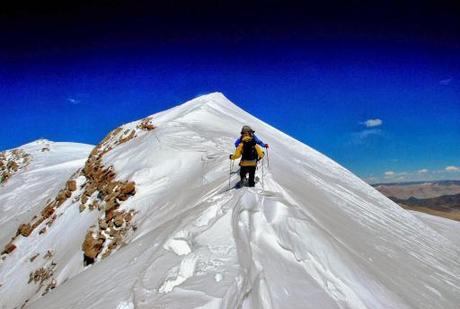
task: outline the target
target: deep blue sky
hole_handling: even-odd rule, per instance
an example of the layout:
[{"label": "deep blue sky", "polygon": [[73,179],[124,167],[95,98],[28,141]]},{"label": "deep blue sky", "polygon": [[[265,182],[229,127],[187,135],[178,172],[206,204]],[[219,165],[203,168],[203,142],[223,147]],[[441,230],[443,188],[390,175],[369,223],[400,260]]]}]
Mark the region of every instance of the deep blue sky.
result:
[{"label": "deep blue sky", "polygon": [[[204,93],[219,91],[250,113],[324,153],[370,182],[427,179],[460,179],[460,102],[460,50],[458,9],[442,3],[398,2],[373,5],[359,3],[336,3],[314,7],[296,3],[284,4],[278,1],[258,2],[244,6],[236,2],[208,1],[193,6],[177,2],[168,6],[156,6],[140,1],[134,6],[123,1],[103,1],[92,5],[83,3],[60,6],[49,4],[13,7],[1,16],[2,48],[0,52],[0,105],[2,112],[2,129],[0,133],[0,149],[12,148],[41,137],[57,141],[72,141],[96,144],[114,127],[170,107]],[[269,143],[270,137],[261,136]]]}]

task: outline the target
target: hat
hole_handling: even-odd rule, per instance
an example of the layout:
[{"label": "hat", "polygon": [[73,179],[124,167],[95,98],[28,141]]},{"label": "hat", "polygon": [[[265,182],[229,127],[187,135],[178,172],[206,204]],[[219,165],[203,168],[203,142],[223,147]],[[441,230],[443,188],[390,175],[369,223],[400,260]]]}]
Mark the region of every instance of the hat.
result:
[{"label": "hat", "polygon": [[246,133],[254,133],[256,132],[252,130],[249,126],[245,125],[244,125],[241,130],[241,134]]}]

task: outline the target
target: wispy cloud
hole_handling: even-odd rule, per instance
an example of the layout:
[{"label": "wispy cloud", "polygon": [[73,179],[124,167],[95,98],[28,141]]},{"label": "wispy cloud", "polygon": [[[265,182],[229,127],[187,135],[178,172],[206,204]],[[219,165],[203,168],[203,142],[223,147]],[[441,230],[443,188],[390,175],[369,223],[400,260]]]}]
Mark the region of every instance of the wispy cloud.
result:
[{"label": "wispy cloud", "polygon": [[421,169],[416,172],[420,174],[424,174],[428,173],[429,170],[427,169]]},{"label": "wispy cloud", "polygon": [[460,171],[460,167],[454,166],[449,166],[445,167],[445,170],[449,172],[455,172]]},{"label": "wispy cloud", "polygon": [[363,143],[368,139],[375,136],[382,136],[383,134],[382,130],[378,129],[367,129],[357,132],[351,134],[351,143],[354,144],[361,144]]},{"label": "wispy cloud", "polygon": [[385,172],[384,173],[384,179],[401,180],[406,180],[409,175],[409,173],[407,172],[397,172],[390,170]]},{"label": "wispy cloud", "polygon": [[375,119],[369,119],[361,123],[364,125],[368,128],[371,128],[380,126],[384,123],[383,122],[382,120],[378,118],[373,118]]},{"label": "wispy cloud", "polygon": [[450,84],[453,79],[454,78],[449,78],[441,80],[439,82],[440,85],[446,86]]},{"label": "wispy cloud", "polygon": [[70,97],[69,96],[66,100],[72,104],[76,105],[77,104],[81,103],[81,101],[77,99]]}]

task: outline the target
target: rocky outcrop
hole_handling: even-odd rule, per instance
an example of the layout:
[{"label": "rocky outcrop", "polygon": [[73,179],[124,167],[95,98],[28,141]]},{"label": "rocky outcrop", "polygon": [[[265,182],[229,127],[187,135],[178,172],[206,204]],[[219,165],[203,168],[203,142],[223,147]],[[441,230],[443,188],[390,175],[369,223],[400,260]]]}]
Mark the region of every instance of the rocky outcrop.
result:
[{"label": "rocky outcrop", "polygon": [[[18,236],[29,237],[38,227],[38,235],[45,235],[48,229],[58,217],[58,209],[70,198],[77,203],[80,212],[89,211],[99,211],[99,216],[97,224],[88,230],[82,245],[84,264],[92,264],[98,259],[107,257],[115,250],[124,244],[124,242],[130,231],[135,231],[136,227],[133,223],[133,218],[137,212],[127,209],[121,209],[121,204],[137,193],[135,182],[116,179],[116,172],[112,166],[105,166],[103,162],[103,156],[116,147],[137,137],[139,133],[155,129],[151,118],[145,118],[135,126],[129,128],[119,127],[109,133],[91,152],[83,168],[78,171],[67,181],[65,185],[57,194],[53,200],[48,200],[41,212],[29,222],[21,224],[16,235],[5,247],[2,254],[8,255],[16,249],[15,241]],[[31,159],[26,155],[17,150],[10,153],[0,153],[0,167],[4,173],[1,179],[7,179],[13,173],[24,166],[24,160]],[[23,161],[11,161],[13,155],[21,157]],[[48,147],[44,147],[41,151],[49,151]]]},{"label": "rocky outcrop", "polygon": [[[136,129],[129,129],[117,128],[108,134],[101,143],[94,148],[87,160],[80,174],[86,179],[81,188],[80,203],[79,208],[80,212],[87,210],[91,211],[96,209],[100,211],[97,227],[92,228],[88,231],[82,246],[84,262],[86,265],[94,263],[97,259],[106,257],[123,244],[124,239],[130,230],[135,230],[131,222],[135,211],[119,210],[121,204],[136,193],[135,183],[130,181],[121,181],[116,179],[116,174],[112,166],[104,167],[103,160],[104,155],[119,145],[127,142],[137,136]],[[139,124],[137,128],[141,126],[146,129],[151,126],[150,119],[148,119]]]},{"label": "rocky outcrop", "polygon": [[84,261],[86,265],[94,263],[94,261],[101,251],[103,247],[105,240],[105,236],[100,233],[94,233],[96,232],[90,230],[86,235],[85,239],[82,246],[82,249],[84,253]]},{"label": "rocky outcrop", "polygon": [[32,231],[32,228],[30,224],[21,224],[18,230],[18,233],[23,236],[26,237],[28,237]]},{"label": "rocky outcrop", "polygon": [[53,260],[49,265],[43,266],[33,271],[29,275],[29,279],[28,284],[33,283],[39,285],[38,290],[39,291],[43,289],[42,296],[46,295],[50,290],[55,288],[57,283],[54,277],[54,272],[56,264]]},{"label": "rocky outcrop", "polygon": [[152,119],[151,117],[147,117],[146,119],[145,117],[137,127],[138,128],[145,131],[150,131],[154,129],[155,129],[155,127],[152,123]]},{"label": "rocky outcrop", "polygon": [[76,185],[72,184],[72,181],[69,181],[64,188],[60,190],[54,200],[47,202],[45,207],[42,210],[38,216],[34,216],[30,222],[21,224],[18,228],[16,235],[12,239],[10,243],[6,245],[2,253],[3,254],[10,254],[13,250],[8,246],[14,242],[19,235],[26,237],[30,236],[31,233],[45,221],[46,226],[44,226],[40,229],[39,234],[44,234],[46,231],[46,227],[51,226],[57,217],[56,213],[56,209],[62,205],[66,200],[72,196],[72,191],[69,189],[73,189]]},{"label": "rocky outcrop", "polygon": [[0,153],[0,184],[5,183],[13,175],[23,168],[29,164],[31,160],[31,156],[22,149],[13,149],[15,150],[5,151]]},{"label": "rocky outcrop", "polygon": [[16,247],[12,242],[12,241],[10,242],[6,245],[5,246],[3,252],[2,250],[2,254],[9,254],[15,250],[16,248]]}]

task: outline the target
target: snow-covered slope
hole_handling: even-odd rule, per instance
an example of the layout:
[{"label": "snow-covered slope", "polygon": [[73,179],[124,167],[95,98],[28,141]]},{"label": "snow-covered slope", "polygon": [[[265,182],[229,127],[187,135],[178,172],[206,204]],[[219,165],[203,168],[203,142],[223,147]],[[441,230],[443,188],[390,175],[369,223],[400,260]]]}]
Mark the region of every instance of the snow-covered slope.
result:
[{"label": "snow-covered slope", "polygon": [[[26,304],[31,308],[385,308],[457,308],[460,301],[460,245],[397,205],[332,160],[248,114],[226,99],[222,94],[214,93],[191,101],[143,120],[124,125],[110,133],[93,151],[85,165],[47,207],[58,216],[42,235],[37,233],[44,221],[26,237],[19,235],[15,241],[16,250],[6,254],[0,268],[0,301],[4,309]],[[255,188],[232,189],[239,176],[233,172],[229,189],[229,155],[233,150],[233,142],[243,124],[251,124],[259,137],[271,145],[269,156],[261,162],[257,173],[260,179]],[[96,262],[84,268],[82,246],[88,263]]]},{"label": "snow-covered slope", "polygon": [[0,225],[1,229],[0,238],[0,248],[3,248],[5,245],[16,232],[18,225],[25,222],[30,221],[32,217],[38,214],[41,210],[40,206],[49,198],[55,195],[60,188],[75,171],[81,167],[91,150],[94,146],[82,144],[72,143],[53,142],[41,139],[19,147],[13,150],[4,151],[7,157],[14,152],[22,153],[22,156],[27,158],[27,164],[18,164],[21,168],[3,183],[0,186]]}]

